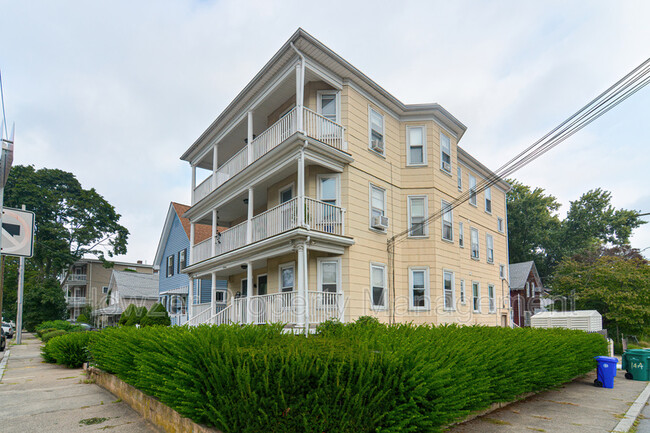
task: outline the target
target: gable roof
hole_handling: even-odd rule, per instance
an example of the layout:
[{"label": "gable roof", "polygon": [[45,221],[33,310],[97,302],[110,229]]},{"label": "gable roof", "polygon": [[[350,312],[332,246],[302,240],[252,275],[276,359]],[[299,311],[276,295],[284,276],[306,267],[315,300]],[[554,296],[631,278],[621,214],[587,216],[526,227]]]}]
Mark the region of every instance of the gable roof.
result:
[{"label": "gable roof", "polygon": [[158,274],[146,274],[134,272],[116,271],[112,271],[111,280],[109,287],[117,289],[120,298],[135,298],[158,299]]},{"label": "gable roof", "polygon": [[[178,218],[189,243],[190,235],[190,221],[182,216],[190,207],[190,206],[174,202],[171,201],[165,221],[154,260],[154,267],[158,267],[158,265],[162,259],[162,255],[169,236],[174,219]],[[198,243],[211,237],[212,231],[211,225],[203,224],[195,224],[195,243]],[[225,229],[219,226],[217,231],[222,231]]]},{"label": "gable roof", "polygon": [[273,77],[284,66],[298,58],[295,48],[299,50],[307,57],[324,66],[345,81],[353,82],[398,116],[432,115],[442,124],[457,135],[459,141],[467,127],[438,103],[412,104],[404,104],[359,70],[325,45],[301,28],[297,30],[203,133],[181,156],[181,160],[190,161],[202,150],[203,146],[208,143],[233,121],[263,87],[271,81]]},{"label": "gable roof", "polygon": [[542,287],[541,280],[537,271],[534,261],[525,262],[510,264],[509,267],[510,288],[516,290],[524,288],[529,275],[531,271],[534,273],[534,278],[540,283],[538,287]]}]

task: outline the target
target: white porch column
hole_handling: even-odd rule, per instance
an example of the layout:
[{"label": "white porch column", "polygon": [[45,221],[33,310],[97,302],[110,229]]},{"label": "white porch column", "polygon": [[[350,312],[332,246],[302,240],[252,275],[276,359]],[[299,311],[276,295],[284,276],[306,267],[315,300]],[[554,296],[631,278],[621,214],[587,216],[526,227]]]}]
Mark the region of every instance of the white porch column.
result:
[{"label": "white porch column", "polygon": [[305,225],[305,171],[304,150],[301,150],[298,160],[298,167],[297,171],[298,183],[297,189],[298,201],[298,219],[299,217],[298,225],[301,226]]},{"label": "white porch column", "polygon": [[296,107],[297,111],[296,115],[297,123],[297,131],[303,131],[303,115],[304,93],[304,66],[302,60],[301,63],[296,65]]},{"label": "white porch column", "polygon": [[213,189],[217,187],[217,180],[218,158],[218,148],[217,144],[213,144],[213,162],[212,187]]},{"label": "white porch column", "polygon": [[294,299],[296,311],[298,326],[305,326],[305,332],[308,332],[308,330],[306,303],[307,293],[305,284],[306,280],[305,255],[304,242],[297,245],[297,290],[296,296]]},{"label": "white porch column", "polygon": [[254,199],[253,188],[249,186],[248,191],[248,212],[247,221],[246,242],[247,244],[252,242],[252,232],[253,228],[252,225],[252,221],[254,210]]},{"label": "white porch column", "polygon": [[194,165],[192,165],[192,173],[191,188],[192,186],[191,192],[191,196],[192,204],[196,203],[195,202],[195,198],[196,178],[196,166]]},{"label": "white porch column", "polygon": [[304,307],[305,309],[305,321],[306,325],[305,330],[305,335],[309,335],[310,312],[309,283],[309,279],[308,277],[309,273],[308,250],[308,246],[307,241],[304,246],[304,275],[305,297]]},{"label": "white porch column", "polygon": [[253,271],[252,262],[247,262],[247,285],[246,308],[246,320],[249,324],[253,323],[253,305],[252,301],[253,291]]},{"label": "white porch column", "polygon": [[190,264],[194,264],[194,254],[195,234],[195,223],[191,222],[190,225],[190,241],[189,258],[189,262]]},{"label": "white porch column", "polygon": [[189,283],[189,296],[187,308],[188,308],[188,315],[191,319],[194,315],[194,291],[195,289],[194,278],[190,276]]},{"label": "white porch column", "polygon": [[213,258],[216,254],[216,246],[217,224],[217,212],[216,208],[212,210],[212,230],[211,237],[212,235],[211,248],[211,255]]},{"label": "white porch column", "polygon": [[248,165],[252,164],[253,160],[252,146],[253,138],[253,112],[248,110],[247,117],[247,139]]},{"label": "white porch column", "polygon": [[[211,281],[212,285],[211,290],[211,312],[210,317],[214,316],[216,311],[216,293],[217,285],[216,280],[217,282],[216,272],[212,272],[211,275]],[[212,322],[212,320],[209,321]]]}]

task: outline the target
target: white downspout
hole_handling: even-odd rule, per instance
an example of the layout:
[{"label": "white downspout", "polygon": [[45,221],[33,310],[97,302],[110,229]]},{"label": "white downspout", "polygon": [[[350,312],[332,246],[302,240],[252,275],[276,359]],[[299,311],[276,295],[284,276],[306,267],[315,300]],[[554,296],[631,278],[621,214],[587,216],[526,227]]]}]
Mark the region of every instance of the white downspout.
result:
[{"label": "white downspout", "polygon": [[303,114],[304,96],[304,92],[305,62],[305,58],[303,54],[298,50],[292,42],[290,42],[290,45],[300,58],[301,60],[299,76],[297,80],[298,86],[296,98],[297,98],[297,131],[303,131]]}]

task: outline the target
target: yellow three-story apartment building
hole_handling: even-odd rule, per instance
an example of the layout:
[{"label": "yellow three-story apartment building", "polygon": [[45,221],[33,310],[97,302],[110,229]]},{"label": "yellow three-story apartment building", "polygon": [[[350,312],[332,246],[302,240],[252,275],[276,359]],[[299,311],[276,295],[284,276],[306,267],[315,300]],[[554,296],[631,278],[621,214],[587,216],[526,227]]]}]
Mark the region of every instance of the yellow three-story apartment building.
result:
[{"label": "yellow three-story apartment building", "polygon": [[[305,31],[300,28],[224,111],[181,157],[192,166],[192,205],[185,215],[194,224],[212,224],[212,237],[192,247],[187,269],[191,281],[208,278],[213,280],[212,302],[196,304],[198,289],[193,291],[190,324],[235,322],[250,323],[283,322],[300,330],[328,319],[350,321],[367,314],[386,322],[450,323],[510,326],[507,281],[506,182],[500,181],[485,190],[480,185],[494,174],[457,145],[467,128],[438,104],[405,105]],[[227,278],[228,291],[218,291],[215,281]],[[455,200],[469,193],[469,200],[455,206]],[[217,234],[216,226],[228,228]]]}]

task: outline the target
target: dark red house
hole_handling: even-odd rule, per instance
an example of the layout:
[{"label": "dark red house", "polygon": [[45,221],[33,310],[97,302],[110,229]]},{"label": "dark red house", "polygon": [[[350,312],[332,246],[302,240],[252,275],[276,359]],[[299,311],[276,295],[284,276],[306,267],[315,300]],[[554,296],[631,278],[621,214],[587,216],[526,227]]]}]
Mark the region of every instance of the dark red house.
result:
[{"label": "dark red house", "polygon": [[530,326],[530,320],[531,316],[540,310],[542,306],[541,296],[542,297],[543,286],[535,265],[533,261],[509,264],[510,292],[510,296],[512,311],[512,320],[514,324],[521,327],[526,326]]}]

